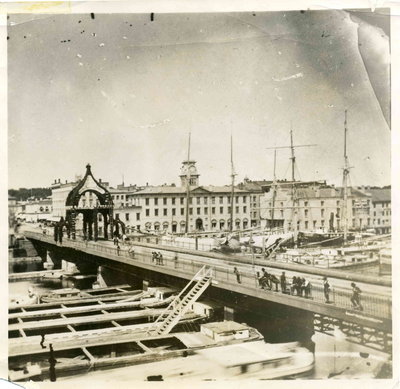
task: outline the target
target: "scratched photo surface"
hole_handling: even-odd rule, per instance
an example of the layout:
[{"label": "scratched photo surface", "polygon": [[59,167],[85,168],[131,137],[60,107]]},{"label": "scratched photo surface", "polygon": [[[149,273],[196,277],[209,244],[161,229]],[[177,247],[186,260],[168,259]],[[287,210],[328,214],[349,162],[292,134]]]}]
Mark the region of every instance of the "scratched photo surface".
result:
[{"label": "scratched photo surface", "polygon": [[[301,229],[331,231],[343,226],[343,196],[350,196],[345,209],[349,236],[391,234],[390,9],[219,13],[11,14],[7,16],[8,102],[9,276],[9,380],[14,381],[64,381],[68,386],[88,381],[146,381],[248,379],[368,379],[392,377],[391,271],[382,264],[391,242],[370,253],[356,252],[349,267],[339,269],[337,257],[345,251],[325,252],[327,263],[308,251],[298,255],[297,244],[283,249],[275,241],[267,251],[267,234],[258,240],[258,229],[283,228],[296,236]],[[168,317],[165,308],[176,309],[173,299],[197,273],[197,278],[188,287],[195,297],[187,303],[191,310]],[[296,289],[292,279],[299,275],[313,286]],[[361,303],[355,300],[353,282],[361,289]],[[260,279],[265,267],[270,274],[265,286]],[[350,266],[366,261],[358,270]],[[97,287],[104,291],[82,292]]]}]

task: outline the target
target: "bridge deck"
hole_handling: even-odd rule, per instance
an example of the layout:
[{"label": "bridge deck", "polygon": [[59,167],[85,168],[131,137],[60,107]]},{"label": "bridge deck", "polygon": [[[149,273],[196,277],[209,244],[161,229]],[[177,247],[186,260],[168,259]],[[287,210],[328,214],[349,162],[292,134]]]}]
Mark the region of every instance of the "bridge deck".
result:
[{"label": "bridge deck", "polygon": [[[123,247],[119,250],[109,242],[84,242],[65,239],[60,247],[67,247],[118,262],[145,269],[189,280],[206,262],[213,267],[213,287],[224,289],[261,299],[290,306],[354,323],[384,330],[391,331],[391,305],[390,288],[388,288],[388,295],[373,293],[366,289],[363,290],[362,297],[363,312],[352,309],[350,290],[343,288],[332,288],[330,295],[331,304],[325,303],[322,281],[320,285],[313,284],[310,298],[284,293],[261,289],[251,265],[240,264],[241,283],[237,282],[236,276],[233,272],[232,260],[228,262],[223,258],[217,259],[215,255],[208,257],[204,255],[199,256],[196,252],[192,253],[179,253],[178,258],[175,259],[176,250],[172,248],[160,250],[160,246],[134,245],[135,253],[133,259],[128,251],[128,247]],[[30,239],[41,241],[55,246],[56,244],[53,238],[36,232],[25,231],[25,236]],[[150,253],[155,250],[163,254],[163,265],[157,265]]]}]

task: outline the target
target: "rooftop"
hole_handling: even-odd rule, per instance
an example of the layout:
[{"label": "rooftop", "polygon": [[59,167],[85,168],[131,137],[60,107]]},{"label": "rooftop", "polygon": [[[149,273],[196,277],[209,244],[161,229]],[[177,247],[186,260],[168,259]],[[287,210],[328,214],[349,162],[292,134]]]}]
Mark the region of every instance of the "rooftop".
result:
[{"label": "rooftop", "polygon": [[371,198],[372,202],[386,202],[391,201],[391,189],[387,188],[383,189],[384,188],[381,188],[377,189],[368,189],[367,192],[371,194]]},{"label": "rooftop", "polygon": [[[186,194],[186,187],[168,186],[149,186],[142,190],[135,193],[139,195],[154,194]],[[227,185],[225,186],[191,186],[190,189],[191,194],[212,193],[231,193],[231,186]],[[248,193],[248,190],[238,189],[236,186],[233,191],[237,194],[241,194]]]}]

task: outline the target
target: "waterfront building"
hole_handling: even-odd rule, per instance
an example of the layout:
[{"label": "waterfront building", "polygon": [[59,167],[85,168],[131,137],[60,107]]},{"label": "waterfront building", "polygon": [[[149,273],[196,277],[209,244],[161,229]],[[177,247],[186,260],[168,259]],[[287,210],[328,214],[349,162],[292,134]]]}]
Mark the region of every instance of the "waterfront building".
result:
[{"label": "waterfront building", "polygon": [[[183,161],[180,176],[181,182],[180,186],[173,185],[149,186],[130,195],[132,203],[140,209],[140,228],[147,230],[162,230],[172,233],[184,233],[186,229],[186,212],[187,192],[189,192],[188,217],[188,232],[203,231],[219,231],[230,230],[231,198],[232,186],[201,186],[195,160]],[[250,201],[251,191],[241,189],[234,187],[233,229],[245,229],[250,227]]]},{"label": "waterfront building", "polygon": [[371,227],[374,228],[375,232],[379,234],[384,234],[391,233],[391,187],[387,187],[383,188],[365,188],[366,193],[371,194],[371,201],[372,205],[370,209],[370,218],[372,221]]},{"label": "waterfront building", "polygon": [[243,182],[238,184],[238,188],[251,192],[250,199],[250,213],[251,227],[257,227],[261,225],[260,208],[260,199],[263,194],[263,186],[272,184],[272,181],[268,180],[251,180],[246,177]]},{"label": "waterfront building", "polygon": [[344,218],[344,209],[347,209],[347,224],[349,229],[358,230],[364,230],[371,225],[370,209],[371,205],[371,195],[355,188],[348,188],[347,206],[343,207],[343,188],[327,185],[325,181],[313,182],[301,182],[279,181],[276,186],[272,184],[263,186],[264,194],[260,199],[260,213],[263,224],[266,228],[275,227],[283,227],[285,231],[299,230],[304,231],[322,230],[327,231],[339,230],[343,228]]}]

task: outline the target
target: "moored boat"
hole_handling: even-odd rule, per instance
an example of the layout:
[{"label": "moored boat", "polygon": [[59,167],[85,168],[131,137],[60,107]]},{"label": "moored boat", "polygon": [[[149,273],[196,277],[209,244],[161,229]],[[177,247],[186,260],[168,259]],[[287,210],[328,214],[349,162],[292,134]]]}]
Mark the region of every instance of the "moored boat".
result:
[{"label": "moored boat", "polygon": [[[263,339],[262,335],[255,329],[246,325],[230,321],[202,324],[200,332],[180,332],[164,335],[152,335],[144,331],[128,339],[117,336],[107,340],[100,340],[89,345],[81,343],[80,347],[73,343],[66,344],[63,346],[59,345],[52,355],[57,361],[55,367],[58,377],[72,375],[91,370],[113,368],[121,366],[141,364],[157,361],[165,360],[182,356],[186,357],[193,354],[196,350],[238,343],[249,342]],[[49,349],[38,349],[34,352],[21,352],[17,355],[9,356],[9,378],[13,381],[21,381],[29,379],[36,380],[48,379],[50,372]]]}]

